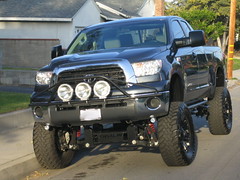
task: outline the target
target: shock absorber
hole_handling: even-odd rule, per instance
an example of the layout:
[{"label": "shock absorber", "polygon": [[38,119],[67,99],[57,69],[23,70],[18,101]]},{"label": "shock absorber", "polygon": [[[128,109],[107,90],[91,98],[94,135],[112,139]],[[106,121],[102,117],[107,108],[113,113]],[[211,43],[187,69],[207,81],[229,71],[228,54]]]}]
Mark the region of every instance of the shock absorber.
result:
[{"label": "shock absorber", "polygon": [[155,127],[153,123],[149,123],[148,126],[147,131],[148,129],[148,134],[150,134],[151,136],[151,134],[156,132]]},{"label": "shock absorber", "polygon": [[154,124],[156,121],[155,117],[151,116],[150,118],[151,118],[149,123],[148,123],[146,128],[147,130],[147,134],[148,132],[150,146],[157,146],[158,144],[158,140],[156,134],[156,130]]}]

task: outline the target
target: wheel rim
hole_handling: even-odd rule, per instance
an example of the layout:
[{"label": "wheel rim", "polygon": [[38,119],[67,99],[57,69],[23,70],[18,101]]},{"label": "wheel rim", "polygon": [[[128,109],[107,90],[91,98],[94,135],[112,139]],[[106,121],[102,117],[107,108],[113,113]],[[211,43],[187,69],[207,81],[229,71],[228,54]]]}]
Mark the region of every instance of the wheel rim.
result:
[{"label": "wheel rim", "polygon": [[224,97],[223,106],[223,115],[225,122],[227,128],[230,129],[231,129],[232,125],[232,110],[231,101],[229,97],[227,96]]},{"label": "wheel rim", "polygon": [[180,132],[179,136],[180,144],[183,150],[183,151],[187,157],[187,158],[191,158],[194,154],[194,140],[193,138],[194,134],[193,135],[192,129],[189,123],[189,119],[186,117],[181,121],[180,125],[179,134]]}]

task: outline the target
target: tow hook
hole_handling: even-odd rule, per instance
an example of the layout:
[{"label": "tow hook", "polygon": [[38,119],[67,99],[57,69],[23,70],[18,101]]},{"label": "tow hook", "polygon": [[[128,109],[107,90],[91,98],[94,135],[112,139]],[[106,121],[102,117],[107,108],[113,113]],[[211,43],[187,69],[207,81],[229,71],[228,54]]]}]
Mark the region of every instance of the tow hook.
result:
[{"label": "tow hook", "polygon": [[65,138],[66,144],[69,144],[70,140],[70,136],[69,132],[66,132],[65,134]]},{"label": "tow hook", "polygon": [[44,127],[45,130],[48,131],[49,131],[51,127],[49,123],[46,123],[46,125]]}]

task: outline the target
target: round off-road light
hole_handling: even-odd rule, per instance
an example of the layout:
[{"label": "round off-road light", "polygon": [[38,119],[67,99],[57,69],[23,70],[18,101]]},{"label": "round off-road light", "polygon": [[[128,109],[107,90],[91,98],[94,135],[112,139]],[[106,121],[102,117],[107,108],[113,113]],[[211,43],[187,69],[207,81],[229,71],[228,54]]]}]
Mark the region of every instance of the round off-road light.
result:
[{"label": "round off-road light", "polygon": [[76,86],[75,91],[76,96],[81,100],[88,100],[89,96],[90,97],[92,90],[89,84],[83,82],[81,83],[80,83]]},{"label": "round off-road light", "polygon": [[66,101],[70,101],[73,95],[73,88],[68,84],[61,84],[58,88],[58,89],[57,93],[59,98],[63,101],[66,102]]},{"label": "round off-road light", "polygon": [[94,88],[94,94],[101,99],[104,99],[109,95],[111,88],[108,82],[104,81],[99,81],[95,83]]}]

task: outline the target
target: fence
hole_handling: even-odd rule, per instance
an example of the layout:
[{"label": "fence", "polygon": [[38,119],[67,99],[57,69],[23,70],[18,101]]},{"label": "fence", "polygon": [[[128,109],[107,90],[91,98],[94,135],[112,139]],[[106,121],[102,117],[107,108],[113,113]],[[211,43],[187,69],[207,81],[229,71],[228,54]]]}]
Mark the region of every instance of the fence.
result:
[{"label": "fence", "polygon": [[20,68],[40,68],[50,62],[50,52],[52,47],[60,43],[60,41],[56,39],[0,39],[0,51],[2,51],[1,64],[3,68],[7,67],[16,68],[22,67]]},{"label": "fence", "polygon": [[50,57],[51,53],[50,52],[52,47],[60,43],[60,41],[56,39],[0,39],[0,84],[7,85],[34,85],[35,81],[35,73],[37,72],[32,69],[38,69],[50,63]]}]

